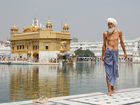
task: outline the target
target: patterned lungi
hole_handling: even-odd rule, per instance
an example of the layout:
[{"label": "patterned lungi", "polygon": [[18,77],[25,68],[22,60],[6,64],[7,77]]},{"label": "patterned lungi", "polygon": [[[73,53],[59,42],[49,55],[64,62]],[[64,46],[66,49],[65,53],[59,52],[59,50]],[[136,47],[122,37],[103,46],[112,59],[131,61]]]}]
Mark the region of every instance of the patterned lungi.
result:
[{"label": "patterned lungi", "polygon": [[118,49],[116,50],[111,50],[108,48],[106,48],[104,62],[105,70],[107,78],[109,82],[113,87],[115,83],[117,77],[119,77],[118,70]]}]

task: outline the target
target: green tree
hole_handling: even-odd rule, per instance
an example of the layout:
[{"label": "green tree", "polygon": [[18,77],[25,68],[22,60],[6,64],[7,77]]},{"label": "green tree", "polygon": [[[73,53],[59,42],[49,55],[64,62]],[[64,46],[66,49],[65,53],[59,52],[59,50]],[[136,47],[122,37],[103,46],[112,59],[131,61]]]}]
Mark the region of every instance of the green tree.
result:
[{"label": "green tree", "polygon": [[79,49],[75,51],[75,54],[79,57],[95,57],[95,55],[92,51],[88,50],[90,49],[84,50]]}]

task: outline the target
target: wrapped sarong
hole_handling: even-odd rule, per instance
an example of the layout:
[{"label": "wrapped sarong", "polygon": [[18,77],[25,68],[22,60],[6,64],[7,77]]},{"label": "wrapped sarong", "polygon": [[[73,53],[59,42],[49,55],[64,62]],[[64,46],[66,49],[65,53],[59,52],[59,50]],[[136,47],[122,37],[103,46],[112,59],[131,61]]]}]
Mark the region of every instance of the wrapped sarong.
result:
[{"label": "wrapped sarong", "polygon": [[117,77],[119,77],[118,70],[118,49],[116,50],[111,50],[108,48],[107,47],[105,53],[104,62],[105,70],[108,81],[113,87],[115,83]]}]

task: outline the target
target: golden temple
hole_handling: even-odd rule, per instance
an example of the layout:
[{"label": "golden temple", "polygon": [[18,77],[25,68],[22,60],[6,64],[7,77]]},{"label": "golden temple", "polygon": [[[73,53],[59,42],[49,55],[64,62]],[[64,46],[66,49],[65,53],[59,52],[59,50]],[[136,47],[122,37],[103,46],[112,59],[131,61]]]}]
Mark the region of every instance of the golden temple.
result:
[{"label": "golden temple", "polygon": [[38,24],[36,17],[35,16],[33,23],[27,27],[24,26],[23,29],[23,33],[19,33],[19,29],[14,23],[14,26],[10,28],[11,36],[11,58],[14,59],[14,58],[25,59],[31,58],[32,59],[36,58],[39,60],[49,58],[56,58],[58,53],[62,52],[70,51],[70,43],[71,39],[70,36],[69,27],[67,23],[65,21],[65,23],[61,31],[62,32],[59,32],[53,31],[52,26],[52,24],[49,18],[47,24],[46,22],[46,27],[43,28],[42,26]]}]

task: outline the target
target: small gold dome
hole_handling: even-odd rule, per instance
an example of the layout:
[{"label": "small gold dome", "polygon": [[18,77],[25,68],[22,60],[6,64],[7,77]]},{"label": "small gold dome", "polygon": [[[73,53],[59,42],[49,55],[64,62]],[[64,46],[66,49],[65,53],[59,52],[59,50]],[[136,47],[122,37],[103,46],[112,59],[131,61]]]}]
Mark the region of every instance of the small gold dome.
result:
[{"label": "small gold dome", "polygon": [[23,32],[34,32],[39,30],[39,25],[36,24],[37,20],[36,22],[36,16],[34,19],[34,22],[26,28],[24,25],[23,30]]},{"label": "small gold dome", "polygon": [[19,27],[16,27],[15,22],[13,27],[11,27],[11,31],[18,31],[19,29]]},{"label": "small gold dome", "polygon": [[66,23],[65,22],[64,27],[68,27],[68,24]]},{"label": "small gold dome", "polygon": [[60,52],[59,57],[62,57],[64,55],[61,53]]},{"label": "small gold dome", "polygon": [[51,23],[49,19],[47,23],[46,24],[47,29],[48,27],[51,28],[52,28],[52,24]]},{"label": "small gold dome", "polygon": [[15,22],[13,28],[16,28]]},{"label": "small gold dome", "polygon": [[26,28],[24,24],[23,30],[27,29]]},{"label": "small gold dome", "polygon": [[77,55],[74,53],[72,53],[72,56],[75,57]]},{"label": "small gold dome", "polygon": [[69,28],[67,22],[65,22],[63,29],[63,30],[67,29],[68,31]]},{"label": "small gold dome", "polygon": [[31,51],[28,51],[27,54],[30,55],[31,55]]}]

